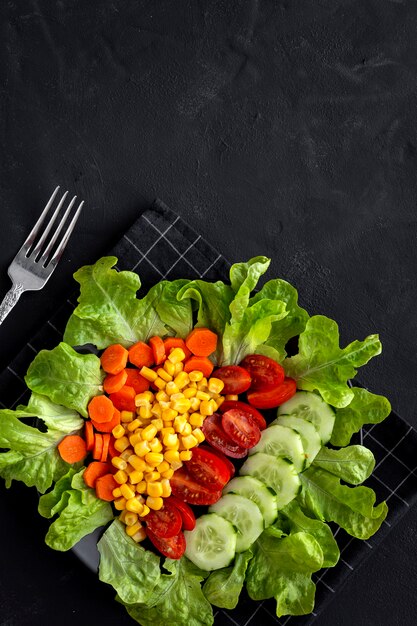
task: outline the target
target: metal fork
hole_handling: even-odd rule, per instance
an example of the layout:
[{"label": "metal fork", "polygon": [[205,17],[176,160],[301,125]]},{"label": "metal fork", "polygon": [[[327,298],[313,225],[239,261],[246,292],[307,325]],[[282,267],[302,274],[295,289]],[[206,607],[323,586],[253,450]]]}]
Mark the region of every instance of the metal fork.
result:
[{"label": "metal fork", "polygon": [[59,185],[54,191],[45,208],[22,246],[19,250],[8,269],[8,274],[13,284],[0,305],[0,325],[17,302],[24,291],[42,289],[52,274],[61,257],[81,211],[84,201],[80,203],[59,242],[58,240],[77,197],[73,197],[46,245],[47,239],[69,192],[65,192],[46,224],[46,219],[60,188]]}]

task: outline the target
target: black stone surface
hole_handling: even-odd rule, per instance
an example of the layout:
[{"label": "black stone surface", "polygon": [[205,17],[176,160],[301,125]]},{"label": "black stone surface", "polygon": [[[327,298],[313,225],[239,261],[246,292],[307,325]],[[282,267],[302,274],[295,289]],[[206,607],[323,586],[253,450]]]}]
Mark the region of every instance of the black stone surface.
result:
[{"label": "black stone surface", "polygon": [[[73,287],[70,276],[77,267],[103,254],[158,195],[233,262],[261,253],[273,258],[270,275],[280,275],[298,287],[302,304],[311,312],[326,314],[339,321],[343,343],[380,331],[385,352],[360,373],[360,380],[375,392],[388,395],[395,410],[417,428],[416,206],[417,184],[417,3],[398,0],[235,1],[21,1],[0,4],[1,177],[0,182],[0,294],[9,289],[6,268],[57,183],[86,200],[85,210],[60,267],[43,291],[26,295],[0,329],[0,367],[5,366]],[[72,554],[58,554],[42,543],[49,522],[36,515],[37,494],[16,483],[10,491],[1,487],[0,625],[5,626],[132,624],[113,598],[112,590],[99,582]],[[417,620],[416,509],[412,509],[318,619],[317,626],[414,626]]]}]

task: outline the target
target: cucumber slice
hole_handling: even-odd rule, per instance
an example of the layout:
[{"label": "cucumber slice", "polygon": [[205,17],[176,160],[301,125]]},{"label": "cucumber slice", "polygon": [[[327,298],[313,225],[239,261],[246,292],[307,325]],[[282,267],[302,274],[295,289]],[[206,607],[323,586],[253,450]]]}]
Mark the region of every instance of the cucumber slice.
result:
[{"label": "cucumber slice", "polygon": [[277,506],[278,510],[285,506],[296,497],[300,490],[301,484],[297,471],[293,464],[286,460],[280,457],[276,458],[264,453],[260,452],[249,457],[240,469],[240,475],[248,475],[257,478],[262,482],[273,489],[277,495]]},{"label": "cucumber slice", "polygon": [[195,528],[191,531],[184,531],[186,542],[185,556],[200,568],[206,571],[210,571],[228,566],[235,556],[237,535],[231,523],[219,515],[213,513],[209,513],[197,518]]},{"label": "cucumber slice", "polygon": [[302,391],[298,391],[293,397],[278,408],[278,415],[293,415],[304,419],[312,423],[316,428],[321,438],[322,445],[326,443],[330,440],[334,425],[335,417],[335,411],[317,394],[312,392]]},{"label": "cucumber slice", "polygon": [[299,473],[304,469],[306,457],[304,449],[300,435],[294,429],[281,425],[272,425],[262,431],[260,440],[257,445],[250,449],[249,453],[250,455],[262,452],[275,457],[283,457],[289,459],[294,465]]},{"label": "cucumber slice", "polygon": [[249,476],[240,476],[234,478],[227,484],[223,490],[223,494],[231,493],[235,493],[253,501],[259,508],[262,514],[265,528],[271,525],[276,519],[278,514],[276,497],[265,484],[256,478]]},{"label": "cucumber slice", "polygon": [[219,515],[232,523],[237,530],[236,543],[236,553],[243,552],[247,550],[257,539],[264,529],[264,523],[261,511],[257,505],[252,501],[243,496],[235,494],[228,494],[223,496],[214,504],[209,507],[209,512]]},{"label": "cucumber slice", "polygon": [[279,415],[270,425],[270,426],[278,424],[291,428],[298,432],[301,438],[306,459],[305,468],[309,467],[312,462],[318,453],[322,446],[321,438],[314,425],[310,422],[300,417],[297,417],[293,415]]}]

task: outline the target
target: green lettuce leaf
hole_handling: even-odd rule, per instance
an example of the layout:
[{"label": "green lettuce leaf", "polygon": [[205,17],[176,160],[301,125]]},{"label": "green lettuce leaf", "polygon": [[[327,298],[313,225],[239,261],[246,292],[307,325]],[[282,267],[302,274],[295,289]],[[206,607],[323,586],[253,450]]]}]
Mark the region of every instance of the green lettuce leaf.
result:
[{"label": "green lettuce leaf", "polygon": [[156,310],[161,320],[170,331],[169,333],[184,338],[190,333],[193,328],[193,314],[191,302],[186,299],[180,299],[177,297],[180,291],[189,285],[191,281],[184,279],[179,279],[172,281],[163,281],[163,287],[160,298],[154,304]]},{"label": "green lettuce leaf", "polygon": [[370,335],[363,341],[354,341],[343,349],[339,348],[339,333],[337,323],[325,316],[313,316],[307,321],[305,330],[301,334],[299,338],[299,354],[285,360],[283,364],[287,376],[296,379],[298,388],[309,391],[318,390],[325,401],[334,406],[339,408],[347,406],[352,400],[354,396],[353,390],[347,385],[347,381],[355,376],[358,367],[364,365],[374,356],[381,353],[381,344],[377,335]]},{"label": "green lettuce leaf", "polygon": [[62,341],[58,346],[51,350],[43,350],[38,353],[29,367],[25,380],[26,384],[31,390],[49,397],[52,401],[77,411],[87,418],[87,404],[93,396],[103,393],[102,383],[104,374],[100,367],[100,361],[98,357],[92,354],[78,354],[75,350]]},{"label": "green lettuce leaf", "polygon": [[150,598],[155,587],[160,580],[161,573],[160,566],[160,557],[138,544],[126,534],[124,525],[116,518],[103,535],[97,545],[100,554],[99,575],[100,580],[113,586],[122,602],[126,604],[147,603]]},{"label": "green lettuce leaf", "polygon": [[254,555],[249,564],[246,579],[247,592],[254,601],[274,597],[277,603],[277,614],[280,618],[284,614],[301,615],[310,613],[314,607],[315,586],[311,579],[312,573],[318,571],[323,565],[323,553],[319,543],[311,534],[304,532],[298,532],[279,538],[273,527],[269,527],[262,534],[255,543],[253,547]]},{"label": "green lettuce leaf", "polygon": [[51,492],[40,497],[38,508],[40,514],[49,518],[58,513],[57,518],[50,526],[45,538],[46,545],[58,551],[66,551],[70,549],[82,538],[113,519],[114,515],[110,503],[97,498],[94,490],[86,486],[82,477],[85,467],[77,471],[72,468],[68,469],[68,474],[59,479]]},{"label": "green lettuce leaf", "polygon": [[305,532],[313,536],[319,544],[323,553],[323,562],[322,567],[332,567],[339,561],[340,553],[337,543],[329,526],[323,521],[309,517],[303,512],[297,500],[294,500],[280,511],[280,518],[285,518],[288,528],[288,534],[291,533]]},{"label": "green lettuce leaf", "polygon": [[[283,318],[272,323],[271,331],[264,345],[260,348],[266,356],[271,356],[280,362],[286,356],[285,345],[292,338],[298,335],[305,329],[306,323],[309,317],[307,311],[298,306],[298,294],[296,289],[286,281],[281,279],[276,279],[267,282],[250,300],[250,306],[262,299],[277,300],[285,302],[287,315]],[[272,348],[276,351],[275,356],[268,354],[267,348]]]},{"label": "green lettuce leaf", "polygon": [[368,539],[377,531],[386,517],[388,510],[386,502],[382,502],[375,507],[376,496],[373,490],[364,486],[355,487],[351,488],[340,484],[340,479],[323,469],[311,466],[300,475],[303,488],[298,498],[301,506],[309,511],[315,516],[322,520],[335,522],[353,536],[360,539]]},{"label": "green lettuce leaf", "polygon": [[206,580],[203,586],[203,592],[208,601],[213,605],[222,608],[233,609],[237,606],[240,594],[244,583],[246,571],[250,560],[252,557],[252,550],[250,549],[236,555],[233,566],[213,571]]},{"label": "green lettuce leaf", "polygon": [[360,445],[353,445],[336,450],[323,446],[315,458],[312,465],[324,469],[338,477],[344,481],[354,485],[362,484],[371,474],[375,465],[375,459],[373,453],[365,447]]},{"label": "green lettuce leaf", "polygon": [[190,299],[194,302],[197,312],[197,326],[210,328],[214,332],[221,338],[226,324],[230,318],[230,314],[229,305],[233,298],[234,293],[230,286],[220,281],[212,283],[201,280],[195,280],[190,282],[179,290],[177,297],[179,301]]},{"label": "green lettuce leaf", "polygon": [[[0,447],[8,451],[0,453],[0,476],[5,479],[8,488],[14,480],[22,481],[28,486],[35,486],[42,494],[68,470],[68,464],[61,459],[56,446],[64,436],[76,432],[82,427],[84,422],[75,411],[53,403],[48,398],[33,393],[27,406],[20,406],[15,410],[4,409],[0,411]],[[36,418],[42,421],[47,431],[42,433],[35,425]],[[23,423],[21,419],[33,421],[33,425]]]},{"label": "green lettuce leaf", "polygon": [[178,560],[165,559],[163,567],[169,574],[161,574],[160,580],[156,587],[148,604],[124,604],[130,616],[143,626],[164,626],[171,624],[178,626],[212,626],[214,619],[211,605],[205,597],[201,588],[201,582],[208,574],[198,568],[185,557]]},{"label": "green lettuce leaf", "polygon": [[364,424],[376,424],[381,422],[391,413],[391,406],[387,398],[382,396],[370,393],[368,390],[360,388],[353,388],[353,397],[350,403],[346,407],[336,409],[336,417],[331,439],[331,443],[336,446],[344,446],[348,445],[351,439],[352,435],[360,430]]}]

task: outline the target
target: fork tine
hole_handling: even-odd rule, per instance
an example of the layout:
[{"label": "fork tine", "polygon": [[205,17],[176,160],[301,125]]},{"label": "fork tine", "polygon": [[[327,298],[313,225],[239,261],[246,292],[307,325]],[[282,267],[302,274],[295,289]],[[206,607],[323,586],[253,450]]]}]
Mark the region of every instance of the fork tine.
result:
[{"label": "fork tine", "polygon": [[51,271],[58,262],[61,257],[64,250],[66,246],[70,236],[75,226],[84,203],[83,200],[78,207],[76,212],[73,217],[62,239],[51,260],[46,267],[47,269],[51,268]]},{"label": "fork tine", "polygon": [[30,232],[27,238],[23,244],[21,249],[29,250],[37,234],[39,229],[43,222],[45,217],[49,210],[61,186],[57,186],[51,196],[47,204],[41,214],[39,218]]},{"label": "fork tine", "polygon": [[47,237],[62,207],[67,195],[69,194],[67,190],[63,195],[57,207],[53,213],[36,246],[30,254],[34,259],[38,256]]},{"label": "fork tine", "polygon": [[52,251],[54,245],[61,231],[64,226],[68,216],[76,200],[77,196],[74,196],[71,201],[62,218],[56,229],[54,234],[47,246],[40,259],[40,263],[43,265],[47,260]]}]

